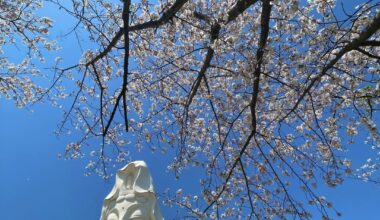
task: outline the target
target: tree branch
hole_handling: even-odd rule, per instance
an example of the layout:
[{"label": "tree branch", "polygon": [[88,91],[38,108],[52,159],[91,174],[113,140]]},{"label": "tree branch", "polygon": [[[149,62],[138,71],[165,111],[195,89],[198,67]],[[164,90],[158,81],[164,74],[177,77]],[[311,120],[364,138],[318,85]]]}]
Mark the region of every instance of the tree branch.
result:
[{"label": "tree branch", "polygon": [[356,48],[356,50],[369,57],[372,58],[380,60],[380,56],[375,55],[368,52],[360,48]]},{"label": "tree branch", "polygon": [[370,40],[366,41],[365,41],[360,44],[360,46],[380,46],[380,41]]},{"label": "tree branch", "polygon": [[374,19],[370,25],[361,33],[359,37],[355,39],[344,47],[343,49],[339,51],[339,53],[335,55],[335,58],[328,63],[315,78],[313,78],[311,82],[304,91],[299,98],[292,109],[279,121],[282,121],[290,115],[298,106],[301,102],[305,96],[311,89],[317,81],[319,81],[322,77],[323,76],[327,74],[327,71],[331,69],[343,56],[344,55],[352,50],[356,49],[360,46],[378,30],[380,29],[380,13],[377,13],[376,17]]},{"label": "tree branch", "polygon": [[[183,6],[188,0],[177,0],[168,10],[163,13],[163,14],[159,19],[138,24],[130,26],[128,31],[132,32],[150,28],[156,28],[166,23],[175,16],[175,15]],[[92,64],[94,64],[99,60],[106,56],[112,49],[112,48],[116,46],[117,43],[123,35],[125,31],[124,27],[120,28],[119,30],[105,49],[101,52],[93,59],[86,64],[86,66],[88,66]]]},{"label": "tree branch", "polygon": [[271,9],[270,0],[263,0],[262,10],[261,15],[261,30],[259,42],[259,47],[257,53],[257,65],[255,70],[253,74],[255,78],[253,86],[254,86],[252,98],[250,104],[251,111],[252,117],[252,129],[243,146],[236,158],[233,164],[228,173],[225,181],[222,188],[219,192],[215,199],[207,206],[203,212],[206,213],[208,209],[212,206],[223,193],[226,189],[227,183],[230,179],[235,168],[241,159],[242,156],[249,145],[252,139],[255,136],[256,132],[257,123],[256,118],[256,109],[257,99],[259,91],[259,79],[261,71],[261,66],[264,53],[264,49],[266,45],[269,34],[269,25],[270,15]]},{"label": "tree branch", "polygon": [[125,47],[124,62],[123,84],[122,95],[123,93],[123,106],[124,114],[125,128],[128,133],[129,128],[128,124],[128,120],[127,101],[126,94],[128,90],[127,85],[128,85],[129,65],[129,22],[130,4],[130,0],[125,0],[124,4],[123,13],[124,33],[124,43]]}]

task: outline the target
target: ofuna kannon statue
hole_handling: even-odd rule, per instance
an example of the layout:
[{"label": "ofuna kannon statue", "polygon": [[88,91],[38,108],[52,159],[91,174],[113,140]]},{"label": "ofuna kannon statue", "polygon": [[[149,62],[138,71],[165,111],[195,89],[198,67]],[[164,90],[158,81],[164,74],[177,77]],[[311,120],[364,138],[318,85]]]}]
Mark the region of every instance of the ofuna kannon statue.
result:
[{"label": "ofuna kannon statue", "polygon": [[135,161],[129,164],[117,171],[115,184],[112,190],[105,199],[103,205],[100,220],[163,220],[156,197],[151,176],[145,161]]}]

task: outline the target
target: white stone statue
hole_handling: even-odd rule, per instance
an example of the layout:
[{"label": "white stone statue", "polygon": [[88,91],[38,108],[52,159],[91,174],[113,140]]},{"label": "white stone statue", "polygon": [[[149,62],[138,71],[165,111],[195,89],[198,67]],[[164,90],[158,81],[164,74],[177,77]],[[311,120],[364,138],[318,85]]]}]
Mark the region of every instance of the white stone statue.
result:
[{"label": "white stone statue", "polygon": [[128,164],[117,172],[115,184],[112,190],[105,199],[103,205],[100,220],[163,220],[163,218],[157,202],[152,180],[150,173],[146,164],[144,161],[135,161]]}]

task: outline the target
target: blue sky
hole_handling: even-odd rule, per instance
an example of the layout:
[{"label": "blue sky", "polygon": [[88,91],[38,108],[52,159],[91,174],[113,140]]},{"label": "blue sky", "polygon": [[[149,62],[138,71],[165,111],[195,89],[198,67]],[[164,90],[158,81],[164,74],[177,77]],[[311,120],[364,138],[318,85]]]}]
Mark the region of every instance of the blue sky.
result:
[{"label": "blue sky", "polygon": [[[95,219],[99,218],[102,203],[104,198],[112,188],[114,179],[106,183],[96,175],[84,176],[85,160],[71,160],[57,159],[57,154],[63,153],[63,146],[70,140],[63,138],[58,138],[52,133],[62,116],[60,110],[52,107],[48,104],[42,104],[35,107],[33,113],[24,109],[19,109],[13,106],[13,103],[1,100],[0,105],[1,112],[0,117],[0,132],[1,136],[0,145],[0,209],[2,215],[1,219],[21,220],[25,219],[36,220],[54,219],[58,220]],[[168,179],[174,180],[173,175],[165,172],[165,163],[158,159],[154,159],[150,153],[136,153],[136,159],[143,159],[147,161],[151,171],[157,188],[161,191],[173,184]],[[162,209],[169,218],[174,217],[175,212],[168,209]]]},{"label": "blue sky", "polygon": [[[57,154],[62,153],[64,144],[69,140],[63,138],[57,138],[52,132],[61,118],[61,110],[53,108],[48,104],[42,104],[35,106],[33,114],[27,110],[14,108],[13,103],[1,99],[0,104],[0,135],[0,205],[1,219],[24,220],[88,220],[99,219],[100,212],[103,200],[113,186],[114,179],[107,183],[95,175],[84,177],[85,160],[69,160],[57,159]],[[350,220],[364,219],[369,220],[378,220],[380,213],[379,207],[380,201],[380,187],[372,184],[358,181],[347,181],[344,185],[334,189],[321,189],[321,192],[333,201],[336,208],[344,215],[338,219]],[[177,184],[173,176],[165,171],[165,164],[158,154],[154,155],[145,152],[136,155],[136,159],[142,159],[146,160],[153,176],[156,189],[161,192],[167,188]],[[198,183],[197,179],[187,176],[178,184],[187,189],[191,189]],[[176,215],[177,210],[161,206],[166,219],[173,219]]]},{"label": "blue sky", "polygon": [[[49,103],[38,104],[33,107],[33,112],[26,109],[17,109],[12,102],[0,97],[0,219],[25,220],[88,220],[99,219],[102,202],[113,186],[114,178],[109,182],[105,182],[96,175],[84,176],[84,170],[87,160],[70,160],[58,159],[56,155],[64,153],[64,146],[76,137],[56,137],[53,132],[62,118],[62,110],[51,106]],[[380,215],[380,186],[349,179],[341,186],[335,189],[324,188],[320,189],[321,194],[332,200],[338,211],[342,212],[343,216],[338,219],[351,220],[363,219],[368,220],[378,220]],[[188,171],[179,182],[175,180],[174,175],[166,172],[166,167],[170,161],[159,154],[154,155],[147,151],[139,152],[131,151],[133,158],[137,160],[145,160],[150,168],[157,191],[162,192],[169,187],[174,188],[180,184],[187,191],[195,191],[199,181],[195,171]],[[62,57],[71,57],[65,61],[75,63],[80,55],[77,51],[73,51],[73,43],[69,40],[62,42],[63,52]],[[44,15],[52,16],[58,24],[67,24],[67,17],[61,16],[54,11],[44,11]],[[178,210],[160,205],[166,220],[175,218]],[[352,155],[361,153],[362,149],[358,146]],[[61,31],[55,30],[52,35],[58,35]],[[94,142],[95,148],[100,143]]]}]

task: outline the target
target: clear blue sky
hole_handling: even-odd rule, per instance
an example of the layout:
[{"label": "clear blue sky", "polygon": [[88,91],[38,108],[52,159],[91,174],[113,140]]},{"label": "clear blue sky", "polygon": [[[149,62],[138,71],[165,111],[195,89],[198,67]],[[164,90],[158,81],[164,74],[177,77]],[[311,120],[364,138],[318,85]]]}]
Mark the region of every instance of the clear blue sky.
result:
[{"label": "clear blue sky", "polygon": [[[63,137],[57,138],[53,133],[57,125],[62,118],[62,111],[47,104],[39,104],[33,107],[34,113],[14,107],[13,103],[0,98],[0,220],[94,220],[99,219],[103,199],[109,192],[113,185],[114,179],[107,183],[97,176],[93,175],[88,177],[84,176],[84,168],[87,160],[69,160],[57,159],[57,154],[63,153],[65,145],[76,137]],[[322,194],[332,200],[338,211],[342,212],[343,216],[338,219],[351,220],[363,219],[368,220],[380,220],[380,187],[372,184],[352,180],[335,189],[321,189]],[[190,176],[190,172],[180,182],[176,182],[173,175],[165,171],[168,161],[159,154],[153,155],[147,152],[138,153],[132,152],[135,160],[143,159],[147,162],[152,174],[157,191],[162,192],[168,187],[173,188],[180,185],[187,191],[191,191],[200,183],[195,175]],[[76,53],[70,49],[71,42],[67,41],[62,45],[64,53],[63,57],[71,57],[73,62],[77,61],[75,56],[68,56]],[[167,220],[175,218],[178,210],[160,206]],[[46,15],[52,16],[60,25],[67,21],[67,17],[61,16],[52,11],[47,11]],[[359,145],[355,152],[360,154],[361,150]],[[52,33],[57,35],[58,31]]]}]

